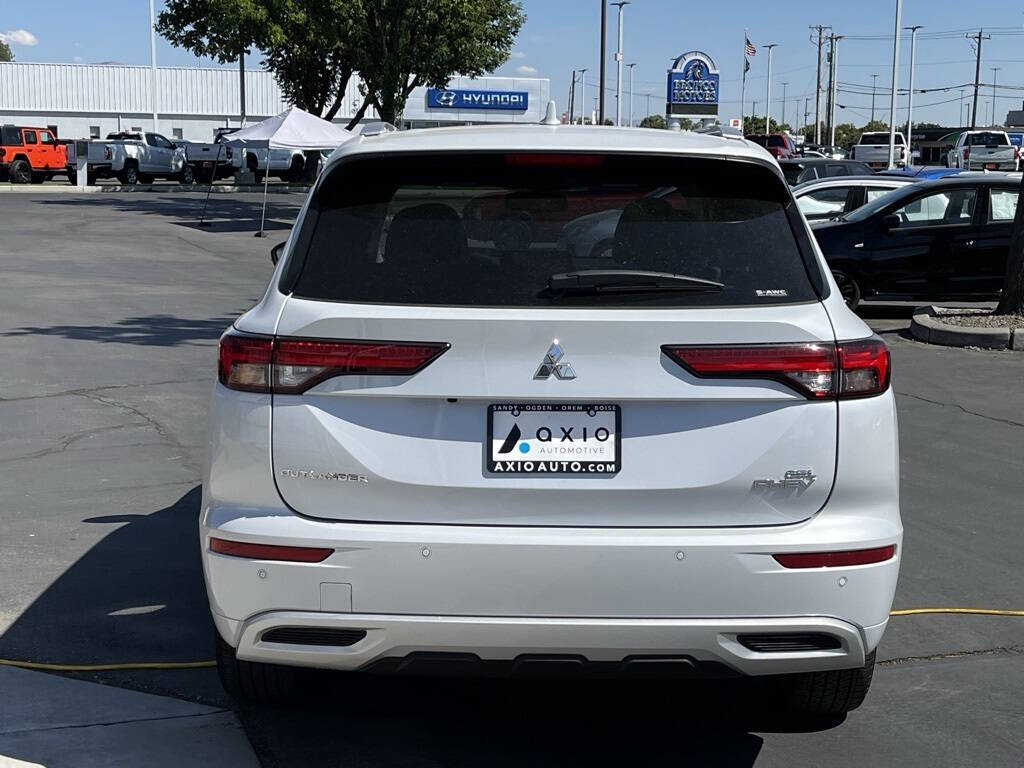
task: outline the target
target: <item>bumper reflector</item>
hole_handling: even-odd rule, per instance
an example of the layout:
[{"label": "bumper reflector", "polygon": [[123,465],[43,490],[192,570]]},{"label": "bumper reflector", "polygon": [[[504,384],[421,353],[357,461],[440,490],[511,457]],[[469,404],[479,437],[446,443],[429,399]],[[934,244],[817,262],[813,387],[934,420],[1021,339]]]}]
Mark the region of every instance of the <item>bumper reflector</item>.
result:
[{"label": "bumper reflector", "polygon": [[871,564],[887,561],[895,555],[896,545],[868,549],[834,552],[800,553],[773,554],[773,558],[785,568],[799,569],[833,567],[842,567]]},{"label": "bumper reflector", "polygon": [[322,562],[335,551],[330,548],[320,548],[259,544],[234,541],[210,537],[209,546],[210,551],[220,554],[236,557],[253,559],[311,563]]}]

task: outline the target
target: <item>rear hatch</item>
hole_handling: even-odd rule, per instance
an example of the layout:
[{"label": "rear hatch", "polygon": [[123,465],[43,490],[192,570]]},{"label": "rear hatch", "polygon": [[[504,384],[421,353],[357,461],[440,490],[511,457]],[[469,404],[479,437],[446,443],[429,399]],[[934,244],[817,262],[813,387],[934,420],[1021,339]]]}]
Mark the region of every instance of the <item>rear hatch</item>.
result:
[{"label": "rear hatch", "polygon": [[820,280],[787,187],[766,164],[734,160],[626,155],[451,153],[356,155],[331,170],[318,187],[281,281],[288,298],[278,324],[279,386],[273,398],[272,454],[276,482],[284,500],[300,514],[326,519],[414,523],[585,526],[758,526],[799,522],[821,509],[832,487],[836,457],[836,401],[814,396],[828,375],[813,367],[834,345],[833,329],[813,285]]}]

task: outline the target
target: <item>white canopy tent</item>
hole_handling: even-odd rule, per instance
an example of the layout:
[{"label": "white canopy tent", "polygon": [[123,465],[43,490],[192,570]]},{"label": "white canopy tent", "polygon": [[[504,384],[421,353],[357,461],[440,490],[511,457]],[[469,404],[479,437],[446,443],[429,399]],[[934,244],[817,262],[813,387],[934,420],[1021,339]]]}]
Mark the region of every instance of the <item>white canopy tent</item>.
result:
[{"label": "white canopy tent", "polygon": [[[229,145],[268,149],[268,171],[269,169],[269,151],[273,149],[299,150],[304,151],[331,150],[354,138],[356,134],[295,107],[291,107],[280,114],[231,134],[225,139]],[[262,216],[258,237],[265,237],[264,228],[269,173],[266,173]]]}]

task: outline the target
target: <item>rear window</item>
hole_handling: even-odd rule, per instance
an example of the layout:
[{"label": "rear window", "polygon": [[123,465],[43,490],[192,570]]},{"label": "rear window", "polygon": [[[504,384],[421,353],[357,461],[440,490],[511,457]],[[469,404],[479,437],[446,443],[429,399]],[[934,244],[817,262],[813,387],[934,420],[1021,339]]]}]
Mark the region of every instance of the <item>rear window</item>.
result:
[{"label": "rear window", "polygon": [[22,146],[22,141],[21,131],[18,127],[9,125],[0,127],[0,144],[11,146]]},{"label": "rear window", "polygon": [[786,147],[786,143],[783,137],[777,136],[772,135],[767,138],[767,146],[772,147]]},{"label": "rear window", "polygon": [[[816,300],[808,270],[816,267],[793,233],[799,219],[787,189],[771,170],[755,163],[626,155],[457,153],[399,154],[355,157],[334,168],[321,184],[283,281],[297,296],[319,300],[397,304],[520,307],[573,306],[738,306]],[[640,289],[619,273],[666,272],[696,279],[684,287]],[[566,290],[566,279],[551,280],[552,276],[592,270],[614,284]]]},{"label": "rear window", "polygon": [[[864,133],[858,142],[863,145],[889,145],[890,136],[888,133]],[[902,145],[905,143],[902,134],[896,133],[895,140],[896,145]]]},{"label": "rear window", "polygon": [[998,132],[982,132],[968,135],[967,143],[971,146],[984,146],[988,147],[1009,146],[1010,143],[1006,135]]}]

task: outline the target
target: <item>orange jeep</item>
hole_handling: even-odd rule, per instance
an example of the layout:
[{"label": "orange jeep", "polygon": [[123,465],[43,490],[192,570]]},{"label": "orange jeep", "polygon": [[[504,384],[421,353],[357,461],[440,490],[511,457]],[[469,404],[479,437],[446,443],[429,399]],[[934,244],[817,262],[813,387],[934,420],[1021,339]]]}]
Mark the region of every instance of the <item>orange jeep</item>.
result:
[{"label": "orange jeep", "polygon": [[41,182],[50,179],[56,174],[66,174],[66,147],[60,143],[50,129],[9,125],[3,125],[0,129],[0,178],[7,176],[12,183]]}]

